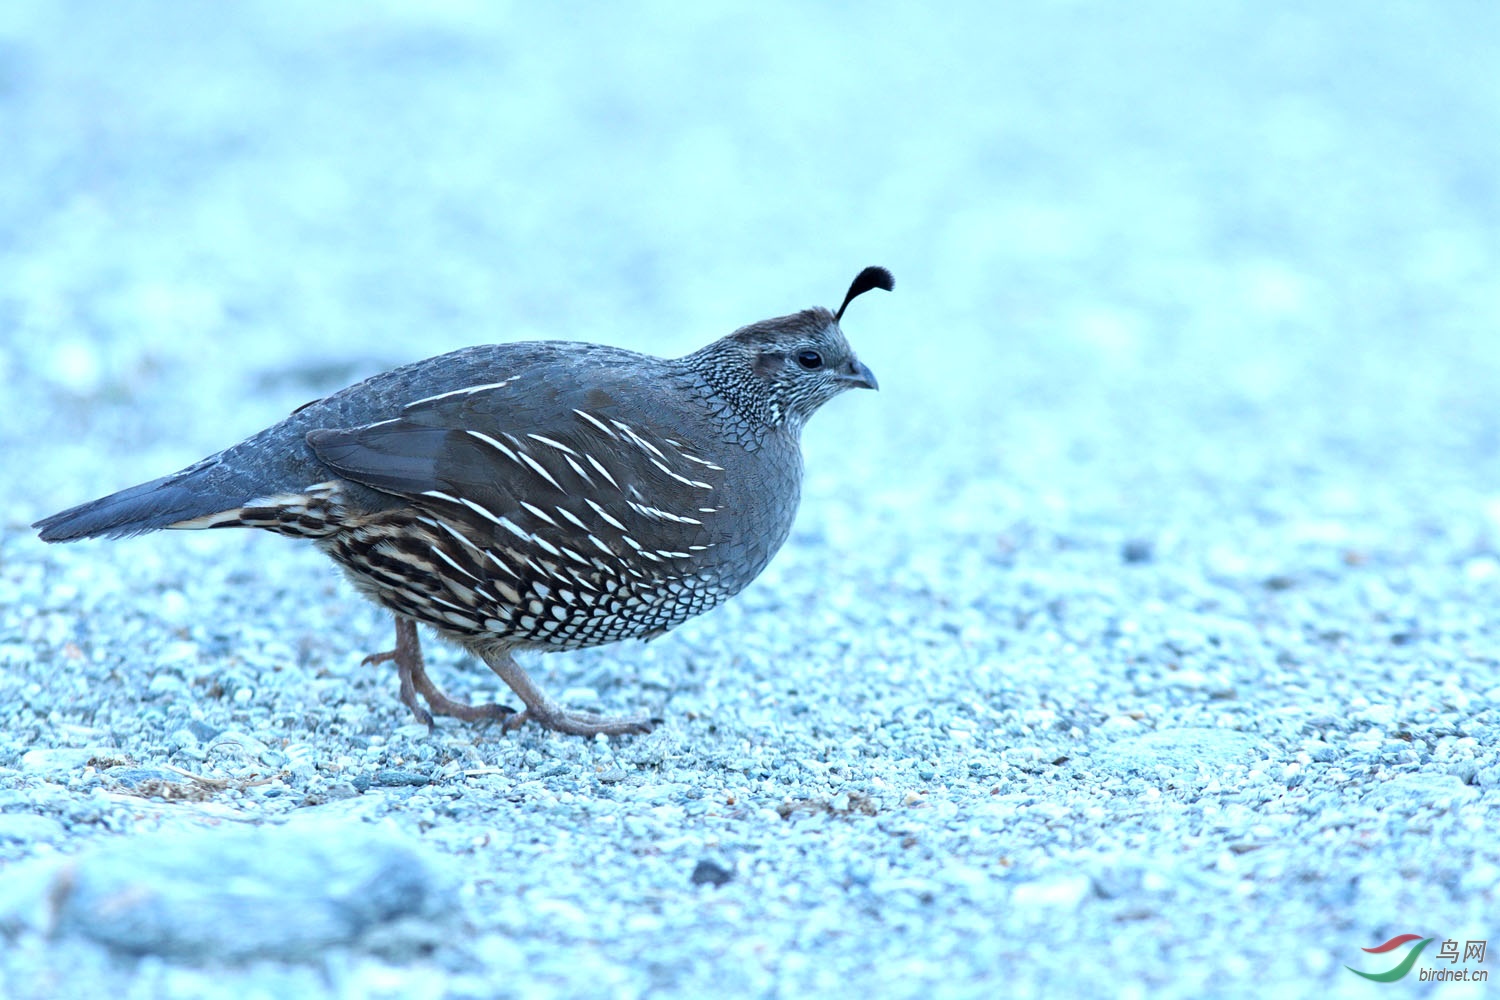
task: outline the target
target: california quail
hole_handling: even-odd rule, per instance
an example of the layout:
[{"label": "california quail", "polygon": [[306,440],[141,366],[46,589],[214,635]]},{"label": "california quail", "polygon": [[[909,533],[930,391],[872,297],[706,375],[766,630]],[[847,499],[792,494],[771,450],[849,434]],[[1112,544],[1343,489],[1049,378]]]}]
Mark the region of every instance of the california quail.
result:
[{"label": "california quail", "polygon": [[[403,703],[428,726],[434,712],[468,720],[503,718],[508,729],[530,719],[558,731],[587,735],[646,731],[652,720],[566,711],[544,695],[510,655],[516,649],[566,650],[659,635],[735,595],[759,574],[789,534],[801,491],[800,431],[815,409],[849,387],[877,388],[875,376],[855,356],[837,324],[851,299],[873,288],[893,289],[891,273],[873,266],[859,273],[836,314],[819,307],[749,325],[681,359],[662,359],[608,346],[563,342],[529,342],[472,347],[397,368],[299,408],[285,420],[184,470],[47,517],[34,525],[45,542],[132,535],[163,528],[256,527],[311,540],[344,569],[358,589],[396,614],[396,648],[366,659],[397,662]],[[416,627],[418,621],[480,656],[521,698],[525,711],[451,700],[426,677]]]}]

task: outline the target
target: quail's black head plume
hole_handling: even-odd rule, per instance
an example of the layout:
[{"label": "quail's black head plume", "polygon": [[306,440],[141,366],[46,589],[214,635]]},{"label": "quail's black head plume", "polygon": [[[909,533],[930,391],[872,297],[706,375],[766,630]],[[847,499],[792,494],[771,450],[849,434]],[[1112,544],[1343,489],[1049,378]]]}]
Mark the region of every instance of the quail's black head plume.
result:
[{"label": "quail's black head plume", "polygon": [[833,317],[836,323],[840,321],[844,312],[852,300],[868,291],[878,288],[890,292],[894,287],[894,279],[889,270],[878,266],[871,266],[863,269],[852,282],[841,305]]},{"label": "quail's black head plume", "polygon": [[[562,709],[543,694],[510,656],[512,649],[577,649],[629,638],[653,638],[736,594],[759,574],[789,534],[801,490],[800,428],[816,409],[846,388],[876,388],[875,376],[855,355],[838,326],[846,306],[865,290],[894,287],[890,272],[872,266],[857,275],[836,314],[818,307],[745,327],[681,359],[663,359],[605,346],[558,341],[471,347],[386,372],[301,408],[277,425],[176,473],[53,515],[35,524],[46,542],[131,535],[163,528],[257,527],[311,540],[342,566],[358,589],[396,614],[396,646],[369,659],[397,662],[403,702],[427,724],[435,712],[465,719],[504,718],[510,727],[530,718],[549,728],[584,735],[645,731],[647,717],[610,719]],[[416,627],[418,621],[478,654],[513,689],[527,708],[467,704],[449,699],[425,674]]]}]

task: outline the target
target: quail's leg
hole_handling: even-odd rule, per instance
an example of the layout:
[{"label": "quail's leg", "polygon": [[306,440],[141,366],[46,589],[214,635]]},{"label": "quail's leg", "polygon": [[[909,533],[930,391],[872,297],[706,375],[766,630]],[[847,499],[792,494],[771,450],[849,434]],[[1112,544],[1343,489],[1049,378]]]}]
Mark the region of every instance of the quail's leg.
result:
[{"label": "quail's leg", "polygon": [[512,730],[529,720],[554,731],[583,736],[648,733],[657,721],[645,715],[608,717],[586,712],[568,711],[549,699],[535,684],[524,669],[514,661],[508,650],[482,654],[486,662],[526,705],[525,710],[511,716],[504,724],[505,730]]},{"label": "quail's leg", "polygon": [[[433,727],[433,714],[451,716],[467,722],[505,719],[515,713],[510,707],[496,704],[473,705],[450,698],[427,677],[415,621],[397,615],[395,619],[396,631],[396,647],[392,651],[368,655],[363,662],[368,665],[395,660],[400,681],[400,699],[422,724]],[[431,713],[416,700],[418,694],[431,707]]]}]

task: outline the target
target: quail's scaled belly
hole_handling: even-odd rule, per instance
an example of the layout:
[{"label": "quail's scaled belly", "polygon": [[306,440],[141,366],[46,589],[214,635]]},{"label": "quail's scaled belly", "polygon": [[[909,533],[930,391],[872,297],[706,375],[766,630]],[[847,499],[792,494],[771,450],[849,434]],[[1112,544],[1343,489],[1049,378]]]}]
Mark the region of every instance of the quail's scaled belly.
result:
[{"label": "quail's scaled belly", "polygon": [[466,643],[498,641],[512,647],[543,646],[562,650],[583,648],[629,638],[650,638],[718,605],[730,595],[721,589],[716,575],[698,573],[683,577],[610,573],[595,567],[574,566],[562,559],[523,555],[521,550],[507,548],[498,556],[465,536],[465,529],[430,517],[407,522],[399,515],[388,515],[329,539],[323,546],[359,588],[378,601]]}]

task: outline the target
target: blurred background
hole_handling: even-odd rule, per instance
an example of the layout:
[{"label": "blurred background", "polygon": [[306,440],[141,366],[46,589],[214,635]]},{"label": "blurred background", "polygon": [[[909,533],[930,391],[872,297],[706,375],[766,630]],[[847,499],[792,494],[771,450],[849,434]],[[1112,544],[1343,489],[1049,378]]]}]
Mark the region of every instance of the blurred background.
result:
[{"label": "blurred background", "polygon": [[[895,489],[893,512],[990,524],[1031,516],[1138,521],[1136,532],[1193,531],[1201,505],[1230,517],[1261,505],[1288,517],[1395,517],[1434,493],[1490,477],[1473,459],[1496,443],[1500,299],[1500,75],[1493,71],[1500,12],[1492,3],[1188,4],[1151,0],[1125,7],[1067,2],[920,9],[908,4],[734,5],[315,4],[120,4],[6,4],[0,18],[0,376],[7,397],[0,450],[32,474],[3,500],[15,521],[181,466],[276,419],[293,405],[384,367],[476,342],[537,337],[592,340],[681,354],[746,322],[837,299],[859,266],[881,262],[897,274],[897,294],[860,301],[845,327],[883,383],[880,399],[845,399],[808,432],[813,455],[848,452],[874,497]],[[848,475],[836,458],[812,459],[813,488]],[[1197,495],[1193,518],[1176,516],[1182,491]]]},{"label": "blurred background", "polygon": [[[537,792],[542,749],[613,767],[615,744],[564,747],[545,737],[474,737],[490,773],[435,830],[461,847],[495,808],[520,830],[493,863],[538,899],[573,899],[578,928],[532,930],[520,894],[494,890],[488,854],[464,855],[478,923],[577,986],[563,940],[595,942],[639,982],[693,982],[725,948],[771,978],[800,968],[804,989],[1000,983],[1050,996],[1086,980],[1104,994],[1206,996],[1241,983],[1320,993],[1355,982],[1340,966],[1420,915],[1440,934],[1482,938],[1493,928],[1500,732],[1494,646],[1500,601],[1500,3],[1411,2],[631,4],[58,2],[0,3],[0,542],[0,641],[1,765],[74,726],[150,760],[187,722],[318,743],[312,758],[387,766],[402,718],[390,678],[356,666],[390,629],[308,545],[206,532],[48,549],[26,525],[61,508],[182,467],[279,419],[297,405],[385,368],[473,343],[561,337],[680,355],[747,323],[838,299],[861,266],[887,265],[898,285],[853,303],[842,326],[882,390],[840,397],[807,427],[804,505],[791,544],[743,597],[657,643],[549,659],[541,675],[561,696],[576,684],[616,711],[666,703],[665,751],[622,784],[568,795],[569,772]],[[644,789],[691,810],[665,856],[624,834],[539,843]],[[842,762],[795,780],[871,794],[880,817],[765,825],[804,761]],[[741,921],[684,890],[698,846],[742,845]],[[430,642],[440,672],[495,697],[487,674]],[[444,754],[468,733],[448,731],[412,752]],[[853,860],[819,854],[840,830]]]}]

